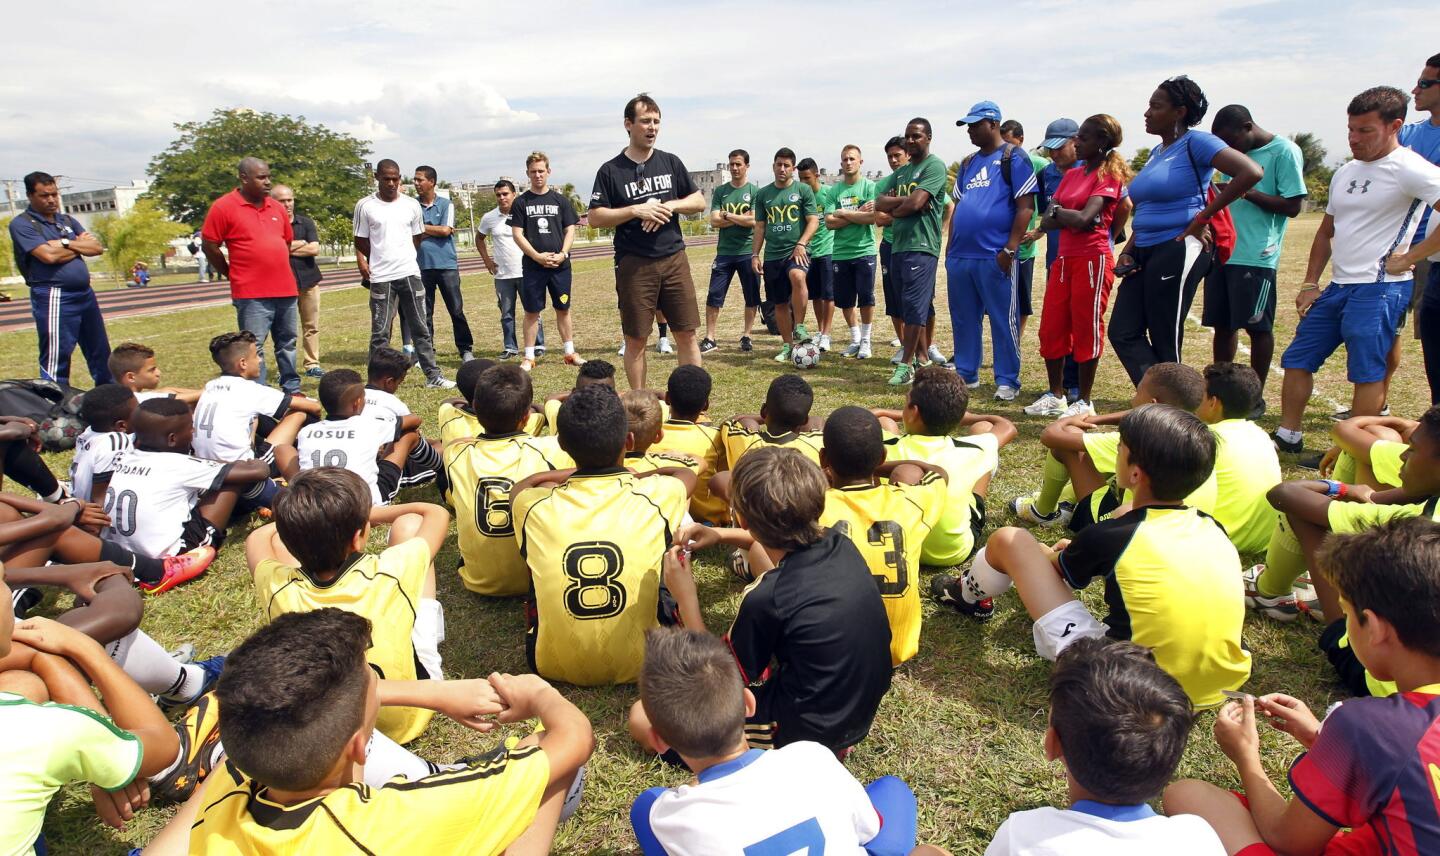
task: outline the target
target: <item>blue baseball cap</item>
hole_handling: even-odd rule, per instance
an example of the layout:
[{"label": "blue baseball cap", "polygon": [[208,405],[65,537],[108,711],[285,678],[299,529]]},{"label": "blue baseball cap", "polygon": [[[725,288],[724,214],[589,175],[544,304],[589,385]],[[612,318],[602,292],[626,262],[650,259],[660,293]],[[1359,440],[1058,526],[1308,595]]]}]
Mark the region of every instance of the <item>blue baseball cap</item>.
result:
[{"label": "blue baseball cap", "polygon": [[957,126],[961,126],[985,120],[1001,121],[1001,110],[994,101],[982,101],[973,105],[966,116],[956,122]]},{"label": "blue baseball cap", "polygon": [[1072,139],[1078,134],[1079,126],[1074,120],[1067,118],[1060,118],[1048,124],[1045,131],[1045,138],[1042,144],[1044,148],[1053,150],[1062,147],[1068,140]]}]

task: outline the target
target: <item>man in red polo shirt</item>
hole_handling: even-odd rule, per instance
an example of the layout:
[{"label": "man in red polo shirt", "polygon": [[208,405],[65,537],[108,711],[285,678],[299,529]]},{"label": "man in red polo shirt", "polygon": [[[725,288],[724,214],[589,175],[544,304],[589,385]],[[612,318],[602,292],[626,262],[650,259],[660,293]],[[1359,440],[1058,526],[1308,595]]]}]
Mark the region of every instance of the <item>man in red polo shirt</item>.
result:
[{"label": "man in red polo shirt", "polygon": [[[296,367],[297,311],[297,285],[289,263],[289,250],[293,235],[291,221],[284,207],[269,196],[271,182],[269,165],[253,156],[241,159],[238,169],[239,187],[213,202],[202,227],[202,250],[214,269],[229,280],[239,328],[254,333],[261,362],[259,382],[266,383],[267,367],[263,357],[266,336],[272,336],[281,389],[292,394],[300,391],[300,379]],[[228,251],[228,259],[221,251],[222,243]]]}]

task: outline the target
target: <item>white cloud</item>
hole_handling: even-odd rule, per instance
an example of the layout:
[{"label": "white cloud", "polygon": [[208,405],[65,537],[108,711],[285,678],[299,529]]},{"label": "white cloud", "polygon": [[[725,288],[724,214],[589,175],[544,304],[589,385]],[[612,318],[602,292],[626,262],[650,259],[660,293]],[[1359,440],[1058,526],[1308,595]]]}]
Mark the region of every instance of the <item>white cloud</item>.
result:
[{"label": "white cloud", "polygon": [[[1376,5],[1219,0],[1183,5],[1124,0],[1101,5],[1042,0],[979,8],[966,4],[735,3],[639,2],[474,5],[441,0],[414,7],[369,0],[330,0],[301,4],[271,0],[198,8],[183,16],[157,0],[122,5],[99,5],[67,23],[59,62],[50,40],[11,40],[10,71],[0,83],[0,177],[16,177],[34,168],[94,178],[139,178],[150,158],[174,138],[172,123],[202,119],[216,108],[241,106],[299,114],[372,141],[377,157],[434,164],[444,177],[481,179],[522,173],[524,155],[537,147],[550,153],[558,181],[588,186],[597,166],[624,145],[619,108],[637,90],[654,92],[666,110],[662,144],[696,168],[714,164],[736,145],[750,149],[762,176],[771,150],[786,144],[833,167],[842,144],[855,141],[869,153],[868,167],[881,168],[880,144],[915,114],[935,122],[937,154],[956,159],[969,145],[953,121],[974,101],[989,97],[1026,125],[1032,144],[1051,118],[1112,112],[1127,130],[1126,151],[1148,144],[1139,114],[1157,81],[1184,72],[1203,84],[1213,105],[1243,102],[1270,131],[1317,131],[1336,158],[1345,154],[1344,105],[1352,93],[1381,82],[1406,87],[1433,49],[1428,8],[1412,0]],[[40,7],[20,7],[6,19],[15,32],[43,32],[51,23]]]}]

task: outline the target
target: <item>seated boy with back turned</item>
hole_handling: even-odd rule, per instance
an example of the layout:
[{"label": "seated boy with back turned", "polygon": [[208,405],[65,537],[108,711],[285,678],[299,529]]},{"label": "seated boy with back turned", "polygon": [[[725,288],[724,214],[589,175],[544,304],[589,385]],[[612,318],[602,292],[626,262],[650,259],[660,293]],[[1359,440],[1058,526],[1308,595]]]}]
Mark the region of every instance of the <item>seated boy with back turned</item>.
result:
[{"label": "seated boy with back turned", "polygon": [[691,499],[690,512],[694,519],[717,524],[728,523],[728,506],[724,500],[714,496],[710,490],[710,480],[724,464],[724,447],[719,427],[704,420],[709,407],[713,381],[708,372],[700,366],[680,365],[669,375],[665,399],[670,409],[670,416],[663,421],[663,434],[653,447],[657,451],[677,452],[694,458],[700,465],[696,489]]}]

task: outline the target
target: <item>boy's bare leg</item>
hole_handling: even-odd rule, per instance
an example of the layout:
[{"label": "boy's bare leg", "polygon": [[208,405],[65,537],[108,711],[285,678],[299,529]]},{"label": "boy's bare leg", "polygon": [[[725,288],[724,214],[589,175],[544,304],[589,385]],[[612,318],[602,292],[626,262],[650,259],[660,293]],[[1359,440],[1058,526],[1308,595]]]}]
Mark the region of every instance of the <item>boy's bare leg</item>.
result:
[{"label": "boy's bare leg", "polygon": [[1163,796],[1163,810],[1166,815],[1192,814],[1203,818],[1219,836],[1227,854],[1233,856],[1249,846],[1262,843],[1262,839],[1249,811],[1233,793],[1208,783],[1192,779],[1185,779],[1173,783],[1165,789]]},{"label": "boy's bare leg", "polygon": [[[414,538],[418,535],[423,518],[417,514],[403,514],[390,524],[389,545],[394,546]],[[425,580],[422,586],[421,597],[427,599],[436,599],[436,573],[433,561],[428,566]]]},{"label": "boy's bare leg", "polygon": [[[1315,569],[1314,558],[1322,541],[1330,533],[1329,529],[1298,518],[1294,515],[1287,515],[1287,519],[1293,532],[1300,544],[1305,560],[1305,568]],[[1310,577],[1326,621],[1332,622],[1343,616],[1339,601],[1339,593],[1321,573],[1311,573]]]},{"label": "boy's bare leg", "polygon": [[1070,476],[1070,481],[1076,497],[1082,499],[1106,485],[1108,481],[1107,477],[1099,472],[1089,455],[1083,452],[1063,449],[1053,449],[1049,452],[1064,465]]},{"label": "boy's bare leg", "polygon": [[89,603],[70,610],[58,617],[58,621],[71,627],[104,644],[123,638],[139,627],[144,611],[141,595],[129,581],[119,574],[104,578],[95,584],[96,595]]},{"label": "boy's bare leg", "polygon": [[1052,552],[1040,543],[1026,530],[1016,527],[1005,527],[996,531],[987,542],[985,556],[991,566],[1009,576],[1032,619],[1038,619],[1069,602],[1076,601],[1075,593],[1060,576],[1050,558]]},{"label": "boy's bare leg", "polygon": [[202,496],[196,507],[202,517],[218,531],[222,532],[227,528],[239,499],[242,490],[250,489],[250,484],[240,487],[225,487]]}]

